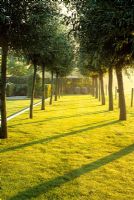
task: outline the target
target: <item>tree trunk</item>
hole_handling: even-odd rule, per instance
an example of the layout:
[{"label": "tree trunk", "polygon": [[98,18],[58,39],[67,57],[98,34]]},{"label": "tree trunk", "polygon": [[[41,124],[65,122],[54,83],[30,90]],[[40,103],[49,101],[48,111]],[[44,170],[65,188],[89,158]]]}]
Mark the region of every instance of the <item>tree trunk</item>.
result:
[{"label": "tree trunk", "polygon": [[105,96],[104,87],[103,74],[104,73],[100,72],[100,77],[101,91],[101,95],[102,105],[105,105]]},{"label": "tree trunk", "polygon": [[125,120],[127,119],[126,112],[126,107],[125,96],[124,92],[123,79],[122,72],[122,68],[118,67],[116,67],[116,73],[118,85],[119,100],[120,115],[119,116],[120,121],[121,120]]},{"label": "tree trunk", "polygon": [[95,77],[95,98],[98,98],[98,79],[99,78]]},{"label": "tree trunk", "polygon": [[60,81],[60,95],[63,96],[63,78],[61,78]]},{"label": "tree trunk", "polygon": [[6,139],[8,137],[7,128],[7,123],[6,108],[6,76],[7,62],[8,46],[9,45],[4,45],[2,48],[2,55],[1,70],[1,96],[0,94],[1,98],[1,123],[0,138],[2,139]]},{"label": "tree trunk", "polygon": [[37,66],[35,65],[34,66],[33,82],[32,85],[31,98],[30,107],[30,111],[29,116],[31,120],[33,117],[33,102],[35,90],[36,74],[37,70]]},{"label": "tree trunk", "polygon": [[95,84],[94,77],[92,77],[92,95],[94,98],[95,94]]},{"label": "tree trunk", "polygon": [[45,110],[45,66],[42,66],[42,99],[41,110]]},{"label": "tree trunk", "polygon": [[59,77],[58,82],[58,96],[60,99],[61,95],[61,81]]},{"label": "tree trunk", "polygon": [[98,96],[100,97],[98,97],[100,102],[101,100],[101,86],[100,77],[99,79],[99,89],[98,94],[99,92]]},{"label": "tree trunk", "polygon": [[53,95],[53,72],[51,72],[51,90],[50,103],[48,104],[52,105]]},{"label": "tree trunk", "polygon": [[113,70],[110,66],[109,71],[109,82],[108,86],[109,100],[109,111],[113,111]]},{"label": "tree trunk", "polygon": [[107,97],[108,88],[106,83],[105,88],[105,94]]},{"label": "tree trunk", "polygon": [[58,93],[58,73],[56,73],[56,77],[55,88],[55,101],[57,101]]}]

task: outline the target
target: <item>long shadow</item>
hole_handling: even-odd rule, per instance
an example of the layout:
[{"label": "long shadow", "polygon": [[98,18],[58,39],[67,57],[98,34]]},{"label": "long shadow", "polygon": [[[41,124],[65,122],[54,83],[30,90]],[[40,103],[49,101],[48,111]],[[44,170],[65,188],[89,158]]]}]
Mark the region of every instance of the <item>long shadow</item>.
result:
[{"label": "long shadow", "polygon": [[134,117],[134,112],[129,112],[128,114],[132,117]]},{"label": "long shadow", "polygon": [[103,110],[103,111],[89,112],[86,113],[73,115],[65,116],[54,117],[48,118],[44,120],[40,121],[28,122],[24,123],[20,123],[12,125],[7,126],[9,127],[13,127],[17,125],[33,124],[35,124],[39,123],[44,122],[42,123],[55,120],[65,119],[77,117],[86,116],[94,114],[94,115],[99,114],[106,113],[110,112],[107,110]]},{"label": "long shadow", "polygon": [[59,176],[55,178],[44,182],[27,189],[21,192],[14,196],[9,198],[9,200],[24,200],[29,199],[27,200],[34,198],[38,198],[39,195],[44,194],[53,189],[57,187],[59,187],[66,183],[71,181],[85,174],[98,169],[99,168],[108,164],[116,160],[133,152],[134,150],[134,144],[132,144],[124,148],[117,152],[111,154],[107,156],[101,158],[95,161],[88,164],[84,165],[79,168],[73,170],[67,173],[62,176]]},{"label": "long shadow", "polygon": [[[81,102],[84,101],[91,102],[89,101],[94,101],[98,102],[96,98],[92,97],[88,97],[90,98],[79,100],[81,99],[76,100],[76,97],[80,95],[75,95],[75,99],[72,99],[73,103],[74,103],[78,104],[81,100]],[[64,103],[64,106],[66,104],[67,106],[70,101],[70,99],[68,100],[64,100],[66,99],[58,101],[61,103]],[[60,104],[55,104],[56,107],[61,106]],[[54,100],[54,102],[55,102],[55,101]]]},{"label": "long shadow", "polygon": [[83,109],[81,108],[85,109],[89,108],[103,106],[101,105],[90,105],[92,106],[89,106],[79,107],[80,106],[71,108],[64,109],[66,108],[62,109],[60,109],[56,110],[58,109],[52,110],[47,110],[44,112],[50,112],[61,111],[65,110],[63,111],[68,110],[72,110]]},{"label": "long shadow", "polygon": [[2,153],[16,150],[24,148],[30,146],[37,144],[43,143],[47,143],[52,141],[58,139],[65,137],[70,136],[81,133],[85,131],[87,131],[99,128],[110,125],[120,122],[118,120],[114,120],[114,121],[109,122],[93,126],[88,127],[81,129],[73,131],[68,132],[63,134],[59,134],[51,137],[45,138],[38,140],[30,142],[16,146],[11,147],[4,149],[0,150],[0,153]]}]

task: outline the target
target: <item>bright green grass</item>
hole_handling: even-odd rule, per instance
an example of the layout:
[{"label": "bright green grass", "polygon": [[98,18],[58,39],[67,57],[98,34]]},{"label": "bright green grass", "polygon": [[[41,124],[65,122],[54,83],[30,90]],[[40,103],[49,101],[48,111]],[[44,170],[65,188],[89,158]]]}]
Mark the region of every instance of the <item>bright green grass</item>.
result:
[{"label": "bright green grass", "polygon": [[[24,100],[7,100],[7,116],[11,116],[10,115],[19,111],[27,107],[29,107],[30,101],[29,99],[24,99],[26,100],[22,99]],[[39,99],[35,99],[34,102],[35,103],[39,102],[40,100]]]},{"label": "bright green grass", "polygon": [[107,106],[100,106],[100,103],[92,97],[86,96],[66,96],[61,98],[58,102],[54,102],[53,106],[47,106],[46,111],[40,111],[40,107],[36,107],[33,120],[28,119],[28,112],[8,122],[9,128],[9,139],[2,141],[1,148],[3,149],[1,154],[2,158],[1,170],[2,180],[2,187],[1,196],[2,200],[89,200],[134,200],[134,113],[134,108],[128,108],[128,122],[118,122],[118,110],[111,112],[107,112]]}]

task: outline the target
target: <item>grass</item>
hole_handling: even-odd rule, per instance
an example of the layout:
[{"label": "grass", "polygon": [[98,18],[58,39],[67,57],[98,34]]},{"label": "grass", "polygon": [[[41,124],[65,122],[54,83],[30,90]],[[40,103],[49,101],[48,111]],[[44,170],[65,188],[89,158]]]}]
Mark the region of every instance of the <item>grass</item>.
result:
[{"label": "grass", "polygon": [[134,145],[134,108],[128,107],[128,120],[125,122],[118,121],[118,113],[117,104],[115,111],[107,112],[107,106],[100,106],[100,103],[92,97],[86,96],[66,96],[61,98],[58,102],[54,102],[53,106],[47,106],[45,111],[40,111],[40,107],[36,107],[33,120],[28,119],[28,114],[26,113],[8,122],[9,132],[9,139],[1,142],[1,155],[2,159],[1,170],[2,183],[1,196],[1,200],[89,200],[134,200]]},{"label": "grass", "polygon": [[[30,103],[30,99],[24,99],[20,100],[7,100],[7,116],[11,116],[10,115],[19,111],[27,107],[29,107]],[[35,99],[34,102],[36,103],[40,101],[39,99]]]}]

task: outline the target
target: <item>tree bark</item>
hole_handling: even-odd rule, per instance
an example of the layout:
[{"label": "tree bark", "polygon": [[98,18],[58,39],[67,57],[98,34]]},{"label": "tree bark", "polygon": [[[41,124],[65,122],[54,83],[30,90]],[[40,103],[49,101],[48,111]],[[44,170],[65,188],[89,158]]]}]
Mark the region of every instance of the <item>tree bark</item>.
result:
[{"label": "tree bark", "polygon": [[31,98],[30,107],[30,111],[29,116],[31,120],[33,117],[33,102],[35,90],[36,74],[37,70],[37,66],[35,65],[34,66],[33,82],[32,85]]},{"label": "tree bark", "polygon": [[48,104],[52,105],[53,95],[53,72],[51,72],[51,90],[50,103]]},{"label": "tree bark", "polygon": [[0,138],[2,139],[6,139],[8,136],[7,127],[7,123],[6,108],[6,78],[7,62],[8,46],[9,45],[3,45],[2,50],[2,55],[1,70],[1,96],[0,94],[1,98],[1,123]]},{"label": "tree bark", "polygon": [[102,105],[105,105],[105,96],[104,87],[103,74],[101,71],[100,74],[99,73],[100,77],[101,91],[101,95]]},{"label": "tree bark", "polygon": [[56,73],[56,77],[55,88],[55,101],[57,101],[58,93],[58,73]]},{"label": "tree bark", "polygon": [[99,80],[99,87],[98,96],[100,102],[101,100],[101,88],[100,77]]},{"label": "tree bark", "polygon": [[108,75],[109,73],[109,82],[108,86],[109,100],[109,111],[113,111],[114,107],[113,109],[113,70],[110,66],[108,73],[109,71]]},{"label": "tree bark", "polygon": [[122,68],[120,67],[116,67],[116,73],[118,85],[119,100],[120,115],[119,113],[119,120],[125,120],[127,119],[126,112],[126,104],[125,99],[124,88],[123,81]]},{"label": "tree bark", "polygon": [[95,94],[95,81],[93,76],[92,78],[92,95],[94,98]]},{"label": "tree bark", "polygon": [[98,79],[99,78],[95,77],[95,98],[98,98]]},{"label": "tree bark", "polygon": [[42,99],[41,110],[45,110],[45,66],[42,66]]},{"label": "tree bark", "polygon": [[60,81],[60,95],[63,96],[63,78],[61,78]]},{"label": "tree bark", "polygon": [[58,79],[58,96],[60,99],[61,95],[61,81],[59,77]]}]

